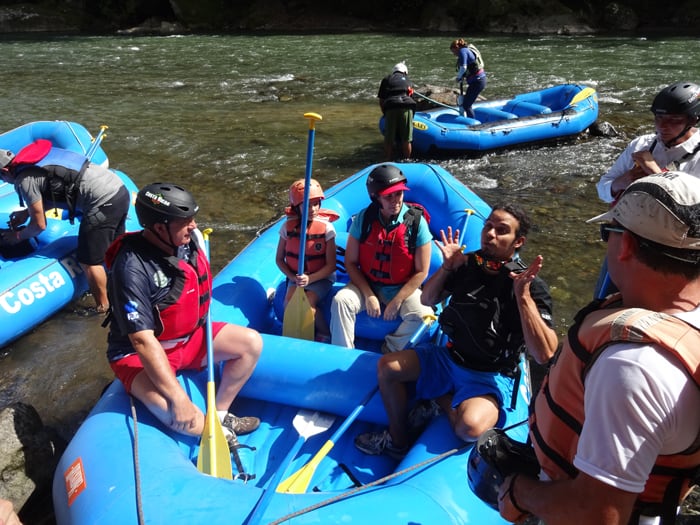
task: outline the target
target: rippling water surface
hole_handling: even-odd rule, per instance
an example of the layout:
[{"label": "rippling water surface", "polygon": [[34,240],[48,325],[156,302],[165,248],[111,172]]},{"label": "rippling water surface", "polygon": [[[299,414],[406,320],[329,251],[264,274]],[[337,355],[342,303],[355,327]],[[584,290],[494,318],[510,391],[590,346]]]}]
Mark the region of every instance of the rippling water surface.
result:
[{"label": "rippling water surface", "polygon": [[[380,79],[400,60],[406,60],[414,83],[452,86],[454,59],[448,48],[452,36],[327,35],[20,38],[2,40],[4,78],[0,86],[0,131],[36,120],[66,119],[80,122],[94,132],[103,124],[110,126],[104,145],[113,166],[129,174],[139,186],[166,178],[192,189],[203,207],[197,221],[215,229],[212,246],[214,268],[218,270],[252,239],[257,231],[282,211],[290,182],[304,174],[308,125],[302,114],[311,110],[324,116],[316,128],[314,175],[327,187],[367,165],[382,160],[376,93]],[[563,335],[574,313],[590,299],[603,249],[594,228],[583,221],[604,209],[593,186],[633,135],[653,128],[649,105],[659,89],[676,80],[700,80],[700,41],[688,39],[602,38],[594,37],[487,37],[475,40],[485,58],[490,82],[483,96],[494,98],[564,82],[584,83],[599,90],[600,120],[612,123],[622,135],[614,138],[584,137],[569,144],[465,158],[437,161],[490,202],[499,199],[518,199],[531,211],[537,226],[524,253],[526,260],[541,252],[545,257],[544,276],[552,288],[559,333]],[[83,318],[68,308],[23,338],[0,350],[0,406],[19,400],[35,405],[45,423],[69,437],[111,376],[104,354],[106,333],[96,318]]]}]

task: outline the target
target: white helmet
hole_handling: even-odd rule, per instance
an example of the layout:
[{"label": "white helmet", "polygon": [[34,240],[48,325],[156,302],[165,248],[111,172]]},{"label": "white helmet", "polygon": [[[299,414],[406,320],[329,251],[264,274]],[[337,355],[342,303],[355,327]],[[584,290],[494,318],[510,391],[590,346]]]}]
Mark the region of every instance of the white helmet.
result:
[{"label": "white helmet", "polygon": [[406,75],[408,74],[407,66],[406,65],[404,61],[397,63],[393,68],[392,74],[393,73],[400,72]]}]

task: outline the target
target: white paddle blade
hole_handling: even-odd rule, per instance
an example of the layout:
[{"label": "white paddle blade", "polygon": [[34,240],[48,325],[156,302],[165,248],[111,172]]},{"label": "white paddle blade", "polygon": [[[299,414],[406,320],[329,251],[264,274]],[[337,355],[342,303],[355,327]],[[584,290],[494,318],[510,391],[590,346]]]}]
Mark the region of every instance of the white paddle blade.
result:
[{"label": "white paddle blade", "polygon": [[335,416],[329,414],[316,411],[306,410],[300,410],[294,418],[293,421],[293,425],[301,437],[307,438],[328,430],[331,427],[335,420]]}]

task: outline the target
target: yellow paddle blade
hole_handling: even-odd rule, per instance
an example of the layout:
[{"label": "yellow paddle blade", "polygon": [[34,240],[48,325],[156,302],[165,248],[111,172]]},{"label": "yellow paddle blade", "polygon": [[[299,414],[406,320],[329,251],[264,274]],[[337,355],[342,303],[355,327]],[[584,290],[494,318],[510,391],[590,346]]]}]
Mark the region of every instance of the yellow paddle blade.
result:
[{"label": "yellow paddle blade", "polygon": [[314,341],[314,315],[307,297],[303,289],[299,287],[297,287],[284,312],[283,327],[283,336]]},{"label": "yellow paddle blade", "polygon": [[570,102],[568,106],[572,106],[590,97],[595,94],[595,89],[590,87],[586,87],[575,95]]},{"label": "yellow paddle blade", "polygon": [[305,493],[316,470],[322,460],[334,445],[334,441],[328,440],[310,461],[278,485],[277,492],[301,494]]},{"label": "yellow paddle blade", "polygon": [[204,429],[202,435],[197,463],[197,468],[200,472],[223,479],[233,479],[232,467],[230,454],[227,442],[215,406],[215,382],[207,382],[207,410]]}]

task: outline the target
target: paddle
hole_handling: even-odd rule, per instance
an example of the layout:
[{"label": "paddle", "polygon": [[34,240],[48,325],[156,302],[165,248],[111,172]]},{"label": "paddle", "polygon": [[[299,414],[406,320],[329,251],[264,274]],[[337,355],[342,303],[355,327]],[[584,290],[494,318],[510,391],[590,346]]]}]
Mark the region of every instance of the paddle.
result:
[{"label": "paddle", "polygon": [[[283,336],[314,341],[314,315],[303,287],[297,287],[284,312],[283,325]],[[309,119],[309,128],[305,179],[304,196],[302,206],[302,215],[300,225],[300,244],[298,262],[298,273],[303,275],[305,264],[305,248],[307,233],[309,190],[311,178],[314,141],[316,120],[322,120],[321,115],[314,113],[305,113],[304,117]]]},{"label": "paddle", "polygon": [[334,416],[316,411],[304,410],[300,410],[293,419],[293,425],[299,435],[297,440],[280,464],[278,468],[270,481],[266,490],[262,497],[258,502],[248,522],[248,525],[255,525],[259,523],[275,491],[275,488],[286,471],[289,465],[302,447],[306,440],[310,437],[325,431],[329,429],[335,420]]},{"label": "paddle", "polygon": [[359,415],[366,405],[378,390],[379,386],[376,386],[349,415],[343,423],[313,457],[309,462],[287,478],[277,486],[277,492],[295,493],[298,494],[305,493],[316,469],[324,457],[328,454],[335,444]]},{"label": "paddle", "polygon": [[420,93],[414,90],[414,94],[419,96],[432,103],[452,110],[459,111],[457,110],[459,109],[454,106],[447,105],[440,102]]},{"label": "paddle", "polygon": [[[282,482],[277,488],[277,492],[296,493],[305,493],[312,478],[318,466],[322,460],[330,451],[344,433],[357,418],[367,404],[378,390],[379,386],[377,384],[361,402],[348,416],[342,424],[329,439],[313,457],[310,461]],[[428,315],[423,318],[423,322],[413,335],[405,347],[412,348],[422,336],[426,329],[436,320],[436,316],[432,315]]]},{"label": "paddle", "polygon": [[595,93],[595,89],[590,87],[586,87],[577,93],[568,104],[565,109],[569,108],[582,101],[590,97]]},{"label": "paddle", "polygon": [[85,155],[89,161],[91,160],[98,147],[106,135],[105,134],[105,130],[108,129],[108,126],[102,125],[98,134],[94,139],[90,147]]},{"label": "paddle", "polygon": [[[224,479],[233,479],[232,466],[228,445],[217,412],[215,402],[214,361],[212,331],[211,314],[210,309],[207,313],[206,323],[208,380],[207,387],[207,408],[204,427],[200,443],[200,448],[197,463],[197,469],[205,474]],[[210,259],[209,244],[209,236],[212,230],[208,229],[202,231],[207,258]]]}]

